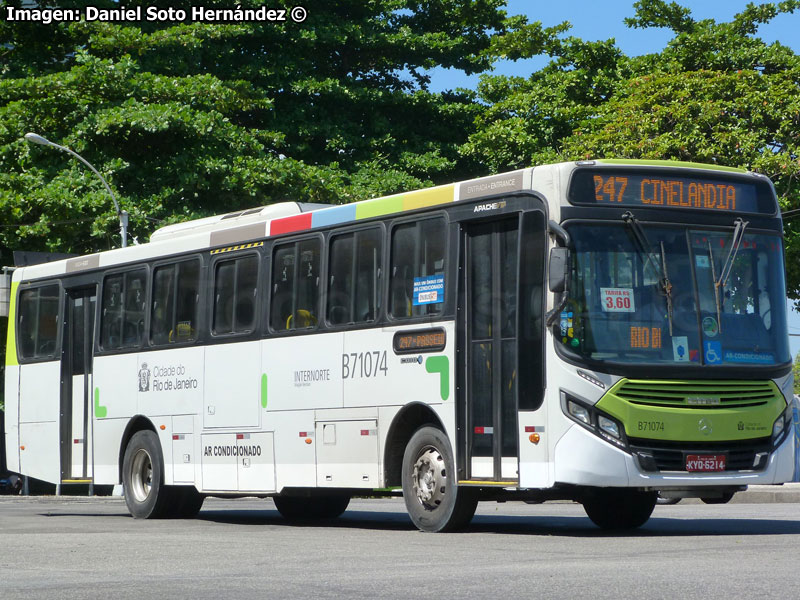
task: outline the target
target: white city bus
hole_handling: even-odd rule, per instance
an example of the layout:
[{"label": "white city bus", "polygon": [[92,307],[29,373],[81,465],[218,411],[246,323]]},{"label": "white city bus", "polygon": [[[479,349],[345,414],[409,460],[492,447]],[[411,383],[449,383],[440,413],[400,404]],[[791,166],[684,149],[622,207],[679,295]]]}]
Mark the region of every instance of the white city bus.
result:
[{"label": "white city bus", "polygon": [[504,174],[336,207],[286,203],[165,227],[153,233],[150,243],[15,270],[13,277],[6,366],[6,439],[9,469],[52,483],[122,484],[133,517],[194,516],[207,496],[270,496],[286,518],[336,517],[345,510],[352,495],[403,494],[411,520],[423,531],[451,530],[468,524],[479,500],[577,500],[602,528],[635,528],[648,520],[659,494],[723,502],[747,485],[787,482],[793,475],[792,386],[786,322],[782,226],[774,189],[766,177],[744,171],[683,163],[600,160],[539,166]]}]

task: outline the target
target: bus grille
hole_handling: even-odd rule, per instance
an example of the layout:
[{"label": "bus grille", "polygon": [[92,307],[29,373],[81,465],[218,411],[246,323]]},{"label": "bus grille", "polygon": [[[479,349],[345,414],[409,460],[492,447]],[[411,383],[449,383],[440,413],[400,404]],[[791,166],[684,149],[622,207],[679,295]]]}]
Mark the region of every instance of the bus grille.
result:
[{"label": "bus grille", "polygon": [[775,397],[776,392],[770,382],[755,382],[743,381],[721,382],[717,381],[667,382],[640,380],[627,380],[613,393],[618,397],[633,404],[639,405],[699,409],[730,408],[748,407],[764,405]]},{"label": "bus grille", "polygon": [[645,471],[674,471],[685,472],[685,455],[690,454],[727,454],[726,471],[754,471],[761,470],[766,467],[768,456],[772,449],[770,437],[736,442],[707,443],[662,441],[645,439],[629,438],[630,450]]}]

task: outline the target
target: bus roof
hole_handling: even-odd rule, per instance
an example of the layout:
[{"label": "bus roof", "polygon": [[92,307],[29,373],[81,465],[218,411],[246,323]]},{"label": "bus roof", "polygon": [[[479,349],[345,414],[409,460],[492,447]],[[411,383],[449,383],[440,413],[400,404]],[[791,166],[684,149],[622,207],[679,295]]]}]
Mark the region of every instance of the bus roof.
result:
[{"label": "bus roof", "polygon": [[341,205],[329,205],[294,202],[286,202],[169,225],[156,230],[151,236],[149,243],[105,251],[79,257],[18,269],[14,278],[33,279],[107,267],[181,253],[235,245],[272,236],[308,230],[461,201],[468,201],[508,193],[531,189],[534,171],[553,174],[585,164],[675,167],[746,173],[743,169],[676,161],[617,159],[600,159],[542,165],[500,174]]}]

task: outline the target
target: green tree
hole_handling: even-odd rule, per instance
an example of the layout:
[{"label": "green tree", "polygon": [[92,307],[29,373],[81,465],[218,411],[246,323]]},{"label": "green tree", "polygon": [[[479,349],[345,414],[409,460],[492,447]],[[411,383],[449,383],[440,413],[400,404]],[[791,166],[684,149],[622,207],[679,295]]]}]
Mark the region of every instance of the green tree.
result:
[{"label": "green tree", "polygon": [[[179,220],[285,200],[341,203],[467,177],[477,168],[459,149],[483,107],[469,91],[430,93],[425,70],[437,66],[479,73],[491,67],[495,42],[506,35],[545,39],[541,26],[506,16],[503,0],[333,0],[311,8],[304,23],[259,23],[151,22],[127,23],[77,22],[46,25],[0,21],[0,261],[7,261],[8,248],[84,252],[116,245],[116,216],[99,180],[69,156],[21,141],[25,132],[34,131],[85,156],[108,178],[131,217],[131,234],[145,239],[157,220]],[[120,8],[115,0],[82,1],[60,1],[62,8]],[[125,2],[127,8],[158,5],[188,10],[196,2]],[[240,8],[289,6],[289,1],[244,0]],[[206,9],[231,8],[230,1],[208,0]],[[23,0],[9,0],[8,5],[20,6]]]}]

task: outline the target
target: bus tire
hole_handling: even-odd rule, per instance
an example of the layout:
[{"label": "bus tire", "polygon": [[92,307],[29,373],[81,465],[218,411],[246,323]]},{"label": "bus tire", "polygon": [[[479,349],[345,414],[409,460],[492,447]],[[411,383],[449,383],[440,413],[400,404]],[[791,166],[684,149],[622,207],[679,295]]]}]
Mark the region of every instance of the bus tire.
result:
[{"label": "bus tire", "polygon": [[731,501],[734,495],[734,492],[724,492],[721,496],[711,497],[702,497],[700,498],[702,502],[709,505],[720,504],[726,504]]},{"label": "bus tire", "polygon": [[134,434],[127,445],[124,457],[122,474],[124,497],[130,513],[134,518],[151,519],[165,517],[173,495],[168,493],[168,489],[163,482],[163,458],[158,436],[151,430],[142,430]]},{"label": "bus tire", "polygon": [[350,495],[335,495],[333,496],[301,497],[297,496],[277,496],[273,497],[274,504],[281,515],[288,520],[321,519],[334,519],[344,513],[350,501]]},{"label": "bus tire", "polygon": [[176,486],[167,489],[170,496],[170,505],[165,515],[171,518],[187,519],[196,517],[203,505],[206,496],[201,494],[192,486]]},{"label": "bus tire", "polygon": [[444,432],[434,426],[423,426],[416,431],[407,444],[403,458],[401,479],[404,499],[408,514],[416,527],[424,532],[443,532],[454,531],[466,527],[474,515],[478,500],[475,490],[458,486],[453,454],[450,443]]},{"label": "bus tire", "polygon": [[655,507],[658,496],[657,492],[644,492],[632,489],[614,488],[604,488],[595,491],[583,498],[582,502],[587,515],[598,527],[608,530],[625,530],[638,528],[648,521]]}]

